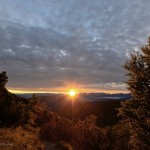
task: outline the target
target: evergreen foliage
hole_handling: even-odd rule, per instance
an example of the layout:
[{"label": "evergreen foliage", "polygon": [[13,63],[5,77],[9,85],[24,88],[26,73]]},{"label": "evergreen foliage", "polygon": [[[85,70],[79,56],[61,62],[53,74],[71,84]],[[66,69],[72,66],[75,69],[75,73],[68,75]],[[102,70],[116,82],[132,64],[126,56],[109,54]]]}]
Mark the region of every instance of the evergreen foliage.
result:
[{"label": "evergreen foliage", "polygon": [[127,124],[125,124],[131,136],[130,137],[129,145],[131,149],[137,150],[141,149],[142,150],[148,150],[150,145],[150,37],[147,44],[141,48],[141,53],[135,53],[131,54],[131,59],[125,63],[124,67],[128,72],[127,76],[129,77],[128,81],[126,82],[130,91],[132,95],[132,99],[122,102],[122,106],[119,110],[119,115],[123,116],[123,121]]},{"label": "evergreen foliage", "polygon": [[8,78],[5,71],[4,70],[1,74],[0,72],[0,87],[4,87],[8,80]]},{"label": "evergreen foliage", "polygon": [[33,97],[28,99],[17,96],[8,91],[7,90],[4,86],[8,80],[8,78],[5,71],[0,74],[0,116],[1,126],[9,125],[10,126],[15,124],[16,125],[28,125],[32,126],[34,125],[36,120],[37,114],[40,110],[39,101],[38,99],[34,94]]}]

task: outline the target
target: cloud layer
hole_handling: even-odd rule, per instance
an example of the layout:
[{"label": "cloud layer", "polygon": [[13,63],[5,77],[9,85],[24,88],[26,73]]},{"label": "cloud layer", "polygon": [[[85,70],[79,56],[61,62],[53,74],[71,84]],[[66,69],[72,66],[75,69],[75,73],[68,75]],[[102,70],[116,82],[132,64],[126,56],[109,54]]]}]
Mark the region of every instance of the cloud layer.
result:
[{"label": "cloud layer", "polygon": [[125,71],[122,69],[122,65],[129,57],[129,53],[135,49],[136,50],[145,43],[147,38],[150,34],[150,14],[149,12],[150,0],[135,0],[131,1],[127,0],[123,1],[119,0],[110,0],[106,1],[102,0],[88,0],[84,1],[80,0],[63,0],[59,1],[53,0],[25,0],[0,0],[0,70],[7,70],[9,77],[9,82],[8,86],[13,89],[39,89],[50,90],[62,87],[68,82],[74,82],[80,84],[81,87],[92,90],[109,90],[122,91],[126,89],[123,83]]}]

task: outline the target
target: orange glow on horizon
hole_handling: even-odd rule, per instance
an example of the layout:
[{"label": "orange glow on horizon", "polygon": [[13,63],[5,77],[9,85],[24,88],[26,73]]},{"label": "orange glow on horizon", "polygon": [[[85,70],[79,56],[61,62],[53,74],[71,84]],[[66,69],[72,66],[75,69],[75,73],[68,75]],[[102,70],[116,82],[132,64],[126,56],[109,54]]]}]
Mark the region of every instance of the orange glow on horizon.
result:
[{"label": "orange glow on horizon", "polygon": [[[65,91],[70,91],[63,88],[53,89],[51,90],[50,88],[49,90],[45,89],[46,90],[42,89],[44,90],[34,89],[30,90],[24,89],[18,89],[8,88],[9,91],[13,93],[19,94],[28,93],[56,93],[67,94],[69,93]],[[99,89],[101,90],[93,89],[80,89],[76,92],[79,93],[108,93],[112,94],[119,93],[128,93],[130,92],[126,90],[120,91],[122,90],[103,90]],[[81,92],[78,92],[79,91]]]},{"label": "orange glow on horizon", "polygon": [[[80,85],[76,83],[65,82],[64,85],[64,86],[56,88],[18,88],[6,87],[10,92],[18,94],[29,93],[58,93],[65,94],[69,95],[68,94],[73,97],[73,95],[75,95],[79,93],[107,93],[111,94],[118,93],[129,93],[129,91],[127,90],[118,90],[114,88],[114,89],[107,90],[101,89],[95,89],[89,88],[85,88],[85,85]],[[70,91],[70,95],[69,93]]]}]

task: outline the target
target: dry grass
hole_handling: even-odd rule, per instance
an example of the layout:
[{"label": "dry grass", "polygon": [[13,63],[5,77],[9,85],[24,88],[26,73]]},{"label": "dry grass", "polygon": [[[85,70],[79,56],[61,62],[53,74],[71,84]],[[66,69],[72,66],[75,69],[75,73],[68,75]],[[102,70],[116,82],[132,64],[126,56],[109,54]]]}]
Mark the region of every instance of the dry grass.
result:
[{"label": "dry grass", "polygon": [[0,129],[0,150],[35,150],[42,149],[40,150],[44,149],[44,145],[42,144],[38,138],[38,134],[35,132],[28,131],[24,130],[20,127],[19,127],[15,129],[7,128]]}]

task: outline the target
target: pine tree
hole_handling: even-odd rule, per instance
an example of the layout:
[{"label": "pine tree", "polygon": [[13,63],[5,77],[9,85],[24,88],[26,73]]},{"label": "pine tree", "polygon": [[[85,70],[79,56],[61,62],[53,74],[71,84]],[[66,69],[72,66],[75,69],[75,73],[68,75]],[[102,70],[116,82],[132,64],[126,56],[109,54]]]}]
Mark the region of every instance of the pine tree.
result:
[{"label": "pine tree", "polygon": [[132,99],[122,102],[121,107],[119,110],[119,116],[120,114],[123,118],[124,123],[125,121],[125,126],[128,130],[131,136],[130,137],[129,143],[130,149],[139,150],[146,150],[150,148],[150,37],[147,44],[141,48],[141,53],[135,53],[131,54],[131,56],[130,60],[125,63],[124,67],[128,72],[127,76],[129,77],[128,81],[126,82],[128,86],[129,91],[131,92],[132,98]]},{"label": "pine tree", "polygon": [[4,70],[1,74],[0,72],[0,87],[4,87],[8,80],[8,78],[5,71]]}]

